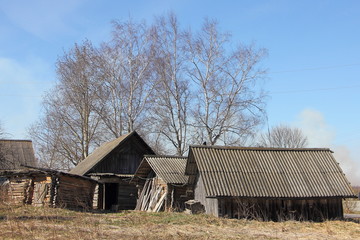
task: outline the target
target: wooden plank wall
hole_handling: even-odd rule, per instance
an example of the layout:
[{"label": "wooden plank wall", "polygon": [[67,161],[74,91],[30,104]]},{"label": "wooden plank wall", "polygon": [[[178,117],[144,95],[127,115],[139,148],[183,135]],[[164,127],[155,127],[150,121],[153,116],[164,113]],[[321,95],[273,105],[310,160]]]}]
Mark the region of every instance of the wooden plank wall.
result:
[{"label": "wooden plank wall", "polygon": [[136,186],[125,181],[120,181],[118,187],[118,209],[121,210],[131,210],[135,209],[137,200],[137,190]]},{"label": "wooden plank wall", "polygon": [[51,194],[52,192],[51,188],[53,187],[52,184],[52,178],[49,176],[44,176],[46,175],[42,176],[34,177],[33,182],[32,191],[32,201],[27,204],[31,204],[35,206],[52,206],[51,202],[52,198]]},{"label": "wooden plank wall", "polygon": [[152,153],[147,149],[134,138],[131,138],[118,147],[110,154],[90,171],[92,173],[104,173],[127,174],[134,174],[138,167],[144,155]]},{"label": "wooden plank wall", "polygon": [[342,198],[303,199],[299,200],[295,199],[288,199],[284,200],[278,199],[251,199],[229,198],[224,198],[219,200],[218,208],[219,210],[219,216],[230,218],[238,218],[257,219],[278,221],[291,220],[302,220],[321,221],[329,219],[339,219],[343,218]]},{"label": "wooden plank wall", "polygon": [[201,204],[204,205],[205,211],[208,215],[209,214],[213,215],[217,217],[219,216],[218,209],[218,199],[214,198],[206,198],[206,194],[204,185],[203,180],[200,174],[199,173],[195,181],[194,194],[194,199],[200,201]]}]

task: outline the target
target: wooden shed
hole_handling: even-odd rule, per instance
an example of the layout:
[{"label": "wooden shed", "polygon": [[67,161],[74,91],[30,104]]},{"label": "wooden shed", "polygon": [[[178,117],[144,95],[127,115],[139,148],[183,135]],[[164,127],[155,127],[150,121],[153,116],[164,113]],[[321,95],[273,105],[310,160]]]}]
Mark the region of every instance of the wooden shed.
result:
[{"label": "wooden shed", "polygon": [[136,184],[139,190],[139,196],[136,208],[136,210],[149,211],[157,212],[161,210],[172,211],[180,211],[184,210],[184,202],[193,198],[192,193],[187,191],[188,187],[187,183],[189,178],[185,174],[185,169],[187,161],[187,157],[167,156],[145,156],[135,174],[132,183]]},{"label": "wooden shed", "polygon": [[36,167],[37,165],[31,140],[18,140],[0,139],[0,169],[19,169],[20,165],[24,165]]},{"label": "wooden shed", "polygon": [[24,204],[28,204],[36,206],[40,206],[61,207],[73,209],[92,209],[94,192],[97,183],[98,182],[90,178],[53,170],[37,168],[32,168],[30,169],[5,170],[0,171],[0,184],[1,200],[13,205]]},{"label": "wooden shed", "polygon": [[326,219],[343,218],[342,198],[355,197],[350,185],[329,149],[297,149],[225,147],[191,146],[186,171],[189,176],[189,181],[194,187],[194,198],[204,205],[206,213],[217,216],[233,218],[258,218],[277,221],[289,219],[318,221]]},{"label": "wooden shed", "polygon": [[90,155],[69,172],[75,174],[83,176],[88,176],[102,183],[95,191],[95,198],[96,202],[94,207],[99,209],[114,210],[118,210],[135,209],[137,198],[137,189],[135,185],[129,183],[144,156],[148,154],[154,154],[153,150],[145,142],[135,131],[103,144]]}]

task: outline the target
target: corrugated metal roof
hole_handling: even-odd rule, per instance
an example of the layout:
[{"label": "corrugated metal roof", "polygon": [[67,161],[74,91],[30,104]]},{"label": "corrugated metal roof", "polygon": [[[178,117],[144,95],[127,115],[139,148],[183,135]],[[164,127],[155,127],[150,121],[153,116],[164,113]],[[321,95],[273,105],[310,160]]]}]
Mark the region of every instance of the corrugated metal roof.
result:
[{"label": "corrugated metal roof", "polygon": [[[129,138],[132,136],[136,136],[140,139],[142,138],[134,131],[132,132],[121,136],[109,142],[102,144],[101,146],[94,150],[95,151],[82,161],[74,168],[70,171],[71,174],[84,175],[87,173],[95,166],[100,162],[117,147],[124,142]],[[148,145],[144,142],[145,145],[151,149]]]},{"label": "corrugated metal roof", "polygon": [[174,184],[186,184],[188,180],[188,176],[185,176],[185,170],[187,159],[186,157],[170,156],[145,156],[143,160],[135,174],[134,177],[140,177],[145,178],[151,170],[151,169],[155,172],[157,176],[161,178],[164,182]]},{"label": "corrugated metal roof", "polygon": [[[0,165],[0,169],[15,169],[20,167],[20,165],[26,165],[35,167],[37,165],[34,153],[32,142],[31,140],[10,140],[0,139],[0,155],[1,153],[0,159],[1,160]],[[1,159],[2,157],[5,159]]]},{"label": "corrugated metal roof", "polygon": [[194,176],[198,169],[203,179],[207,197],[226,196],[257,197],[294,198],[329,197],[353,197],[354,195],[350,185],[338,164],[329,149],[291,149],[269,148],[251,148],[190,146],[189,159],[186,169],[187,174]]}]

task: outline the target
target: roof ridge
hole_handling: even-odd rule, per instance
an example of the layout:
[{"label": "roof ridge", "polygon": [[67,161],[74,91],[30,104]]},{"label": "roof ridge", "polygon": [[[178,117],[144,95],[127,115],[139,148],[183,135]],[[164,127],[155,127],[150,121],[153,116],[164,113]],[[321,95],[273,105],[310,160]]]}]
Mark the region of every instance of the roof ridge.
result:
[{"label": "roof ridge", "polygon": [[0,139],[0,141],[12,141],[21,142],[19,141],[24,142],[32,142],[32,140],[28,139]]},{"label": "roof ridge", "polygon": [[158,157],[167,158],[183,158],[185,159],[189,157],[183,156],[167,155],[144,155],[144,158],[148,158],[146,157],[153,158],[157,157],[160,158]]},{"label": "roof ridge", "polygon": [[245,150],[264,151],[330,151],[332,152],[330,148],[287,148],[267,147],[251,147],[231,146],[221,146],[215,145],[217,146],[198,145],[190,145],[190,148],[205,148],[214,149],[233,150]]}]

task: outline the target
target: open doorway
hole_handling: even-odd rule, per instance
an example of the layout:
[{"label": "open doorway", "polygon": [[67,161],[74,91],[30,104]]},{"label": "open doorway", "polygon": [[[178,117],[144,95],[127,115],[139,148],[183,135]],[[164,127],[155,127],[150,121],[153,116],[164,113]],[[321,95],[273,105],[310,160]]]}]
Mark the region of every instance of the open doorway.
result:
[{"label": "open doorway", "polygon": [[119,186],[118,183],[105,183],[105,209],[108,210],[112,209],[112,206],[118,204],[118,190]]}]

